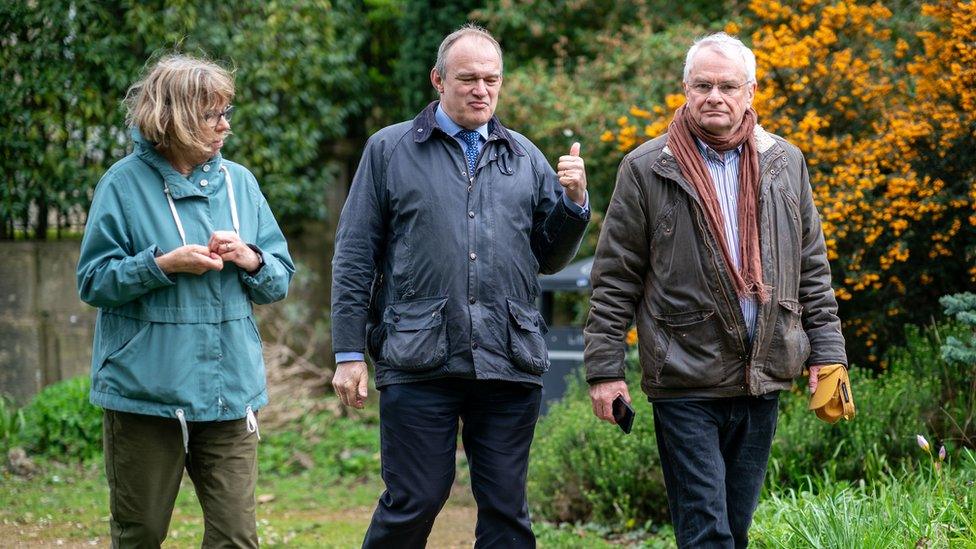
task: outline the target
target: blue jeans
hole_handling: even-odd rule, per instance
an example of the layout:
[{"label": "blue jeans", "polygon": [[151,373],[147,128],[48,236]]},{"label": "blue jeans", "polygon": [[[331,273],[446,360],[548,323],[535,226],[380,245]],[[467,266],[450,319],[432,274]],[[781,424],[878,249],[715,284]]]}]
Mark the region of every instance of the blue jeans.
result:
[{"label": "blue jeans", "polygon": [[778,393],[758,397],[741,397],[707,400],[653,401],[655,431],[676,539],[679,547],[739,548],[748,546],[748,532],[763,483],[778,415]]},{"label": "blue jeans", "polygon": [[428,381],[389,385],[380,390],[380,428],[382,475],[386,488],[379,500],[363,544],[363,548],[424,548],[437,514],[447,500],[454,479],[456,447],[459,419],[463,421],[462,440],[469,464],[472,491],[478,507],[475,547],[534,548],[535,539],[531,529],[526,497],[526,480],[529,451],[540,409],[541,387],[503,381],[445,378]]}]

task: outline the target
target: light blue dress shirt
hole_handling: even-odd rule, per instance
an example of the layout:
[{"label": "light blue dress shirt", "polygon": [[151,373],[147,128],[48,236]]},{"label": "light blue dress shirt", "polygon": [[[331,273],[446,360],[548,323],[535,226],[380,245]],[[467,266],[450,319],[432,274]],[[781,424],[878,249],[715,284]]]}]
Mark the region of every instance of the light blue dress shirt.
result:
[{"label": "light blue dress shirt", "polygon": [[[699,151],[711,176],[723,216],[725,238],[735,269],[741,270],[742,262],[740,255],[738,218],[739,172],[742,146],[721,155],[696,138]],[[754,335],[758,304],[754,297],[739,297],[740,305],[750,340]]]}]

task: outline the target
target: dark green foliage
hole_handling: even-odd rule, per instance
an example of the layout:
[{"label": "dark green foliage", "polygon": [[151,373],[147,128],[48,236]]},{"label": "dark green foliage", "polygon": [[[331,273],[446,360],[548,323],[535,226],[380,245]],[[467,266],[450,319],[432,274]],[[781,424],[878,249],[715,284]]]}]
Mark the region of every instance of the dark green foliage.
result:
[{"label": "dark green foliage", "polygon": [[9,2],[0,7],[0,136],[0,157],[5,180],[0,190],[0,238],[12,238],[15,226],[28,228],[35,238],[46,236],[48,213],[56,213],[61,224],[69,211],[79,215],[88,205],[92,188],[106,168],[123,155],[128,144],[120,101],[147,61],[170,51],[209,57],[236,69],[238,96],[233,135],[223,153],[253,170],[279,219],[324,219],[326,188],[333,183],[342,158],[335,148],[354,118],[367,106],[368,72],[357,56],[367,37],[361,21],[363,6],[351,0],[290,0],[271,2],[244,0],[232,3],[156,2],[70,2],[62,0],[41,0],[34,2]]},{"label": "dark green foliage", "polygon": [[126,87],[142,62],[130,53],[130,35],[121,31],[119,23],[125,11],[111,2],[74,2],[39,0],[35,2],[0,2],[0,144],[0,170],[4,175],[0,190],[0,238],[13,238],[15,225],[29,229],[34,238],[46,238],[49,212],[57,217],[59,230],[68,214],[86,207],[89,199],[88,190],[101,175],[109,163],[123,152],[120,110],[117,105]]},{"label": "dark green foliage", "polygon": [[404,119],[412,118],[431,101],[437,98],[430,81],[430,72],[435,62],[438,48],[444,37],[469,21],[468,12],[483,3],[476,0],[448,1],[424,1],[410,0],[402,3],[402,14],[397,24],[399,32],[399,40],[395,49],[394,78],[395,88],[400,90],[401,114]]},{"label": "dark green foliage", "polygon": [[18,445],[24,446],[29,453],[41,455],[59,460],[86,460],[98,457],[102,454],[102,410],[89,403],[90,377],[80,376],[56,383],[45,388],[23,409],[23,429],[14,439]]},{"label": "dark green foliage", "polygon": [[483,20],[503,43],[512,61],[559,58],[574,60],[579,57],[592,58],[607,52],[606,44],[601,41],[609,30],[630,32],[629,27],[641,27],[650,32],[661,31],[674,24],[687,23],[703,25],[722,20],[733,14],[736,3],[727,1],[694,0],[678,3],[662,0],[634,0],[626,2],[610,2],[603,0],[550,0],[530,2],[514,2],[507,0],[489,0],[485,8],[474,12],[473,17]]},{"label": "dark green foliage", "polygon": [[639,389],[635,378],[630,385],[636,417],[631,434],[625,435],[615,426],[597,419],[593,414],[585,383],[578,378],[571,382],[564,399],[552,406],[538,425],[531,453],[528,480],[529,498],[535,517],[554,522],[597,522],[625,530],[646,526],[648,521],[664,521],[667,516],[667,503],[653,431],[653,417],[650,405]]},{"label": "dark green foliage", "polygon": [[270,433],[265,429],[259,449],[259,467],[261,474],[290,475],[314,468],[317,474],[329,480],[349,480],[379,475],[380,468],[378,418],[336,418],[330,410],[306,415],[299,420]]}]

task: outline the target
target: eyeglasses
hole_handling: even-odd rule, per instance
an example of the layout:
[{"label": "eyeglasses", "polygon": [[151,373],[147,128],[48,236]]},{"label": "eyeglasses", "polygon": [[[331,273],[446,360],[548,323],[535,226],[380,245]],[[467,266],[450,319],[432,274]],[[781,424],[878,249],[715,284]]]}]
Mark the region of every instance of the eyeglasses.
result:
[{"label": "eyeglasses", "polygon": [[689,87],[694,93],[705,96],[711,94],[712,90],[717,88],[722,95],[727,96],[731,96],[738,92],[742,87],[748,84],[748,81],[737,85],[730,82],[724,82],[716,84],[708,82],[701,81],[692,83]]},{"label": "eyeglasses", "polygon": [[215,130],[222,118],[229,123],[231,121],[234,110],[234,105],[229,105],[221,111],[217,112],[208,112],[204,114],[204,118],[207,123],[211,125]]}]

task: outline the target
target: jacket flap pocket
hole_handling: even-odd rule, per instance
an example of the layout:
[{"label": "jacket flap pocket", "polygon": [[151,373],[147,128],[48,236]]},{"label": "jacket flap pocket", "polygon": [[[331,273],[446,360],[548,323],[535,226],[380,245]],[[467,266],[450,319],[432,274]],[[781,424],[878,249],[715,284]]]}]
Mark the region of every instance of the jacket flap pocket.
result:
[{"label": "jacket flap pocket", "polygon": [[689,311],[678,313],[674,313],[657,315],[653,315],[655,319],[670,327],[677,327],[686,326],[699,323],[711,317],[715,312],[711,310],[699,310],[695,311]]},{"label": "jacket flap pocket", "polygon": [[511,299],[507,299],[510,316],[517,326],[523,330],[531,332],[544,333],[548,331],[545,323],[540,314],[532,304]]},{"label": "jacket flap pocket", "polygon": [[798,301],[790,299],[779,299],[779,304],[790,311],[797,314],[801,314],[803,309],[802,305]]},{"label": "jacket flap pocket", "polygon": [[443,320],[442,310],[447,302],[446,298],[426,298],[392,304],[387,306],[383,314],[383,322],[389,324],[397,331],[413,331],[433,328],[442,324]]}]

